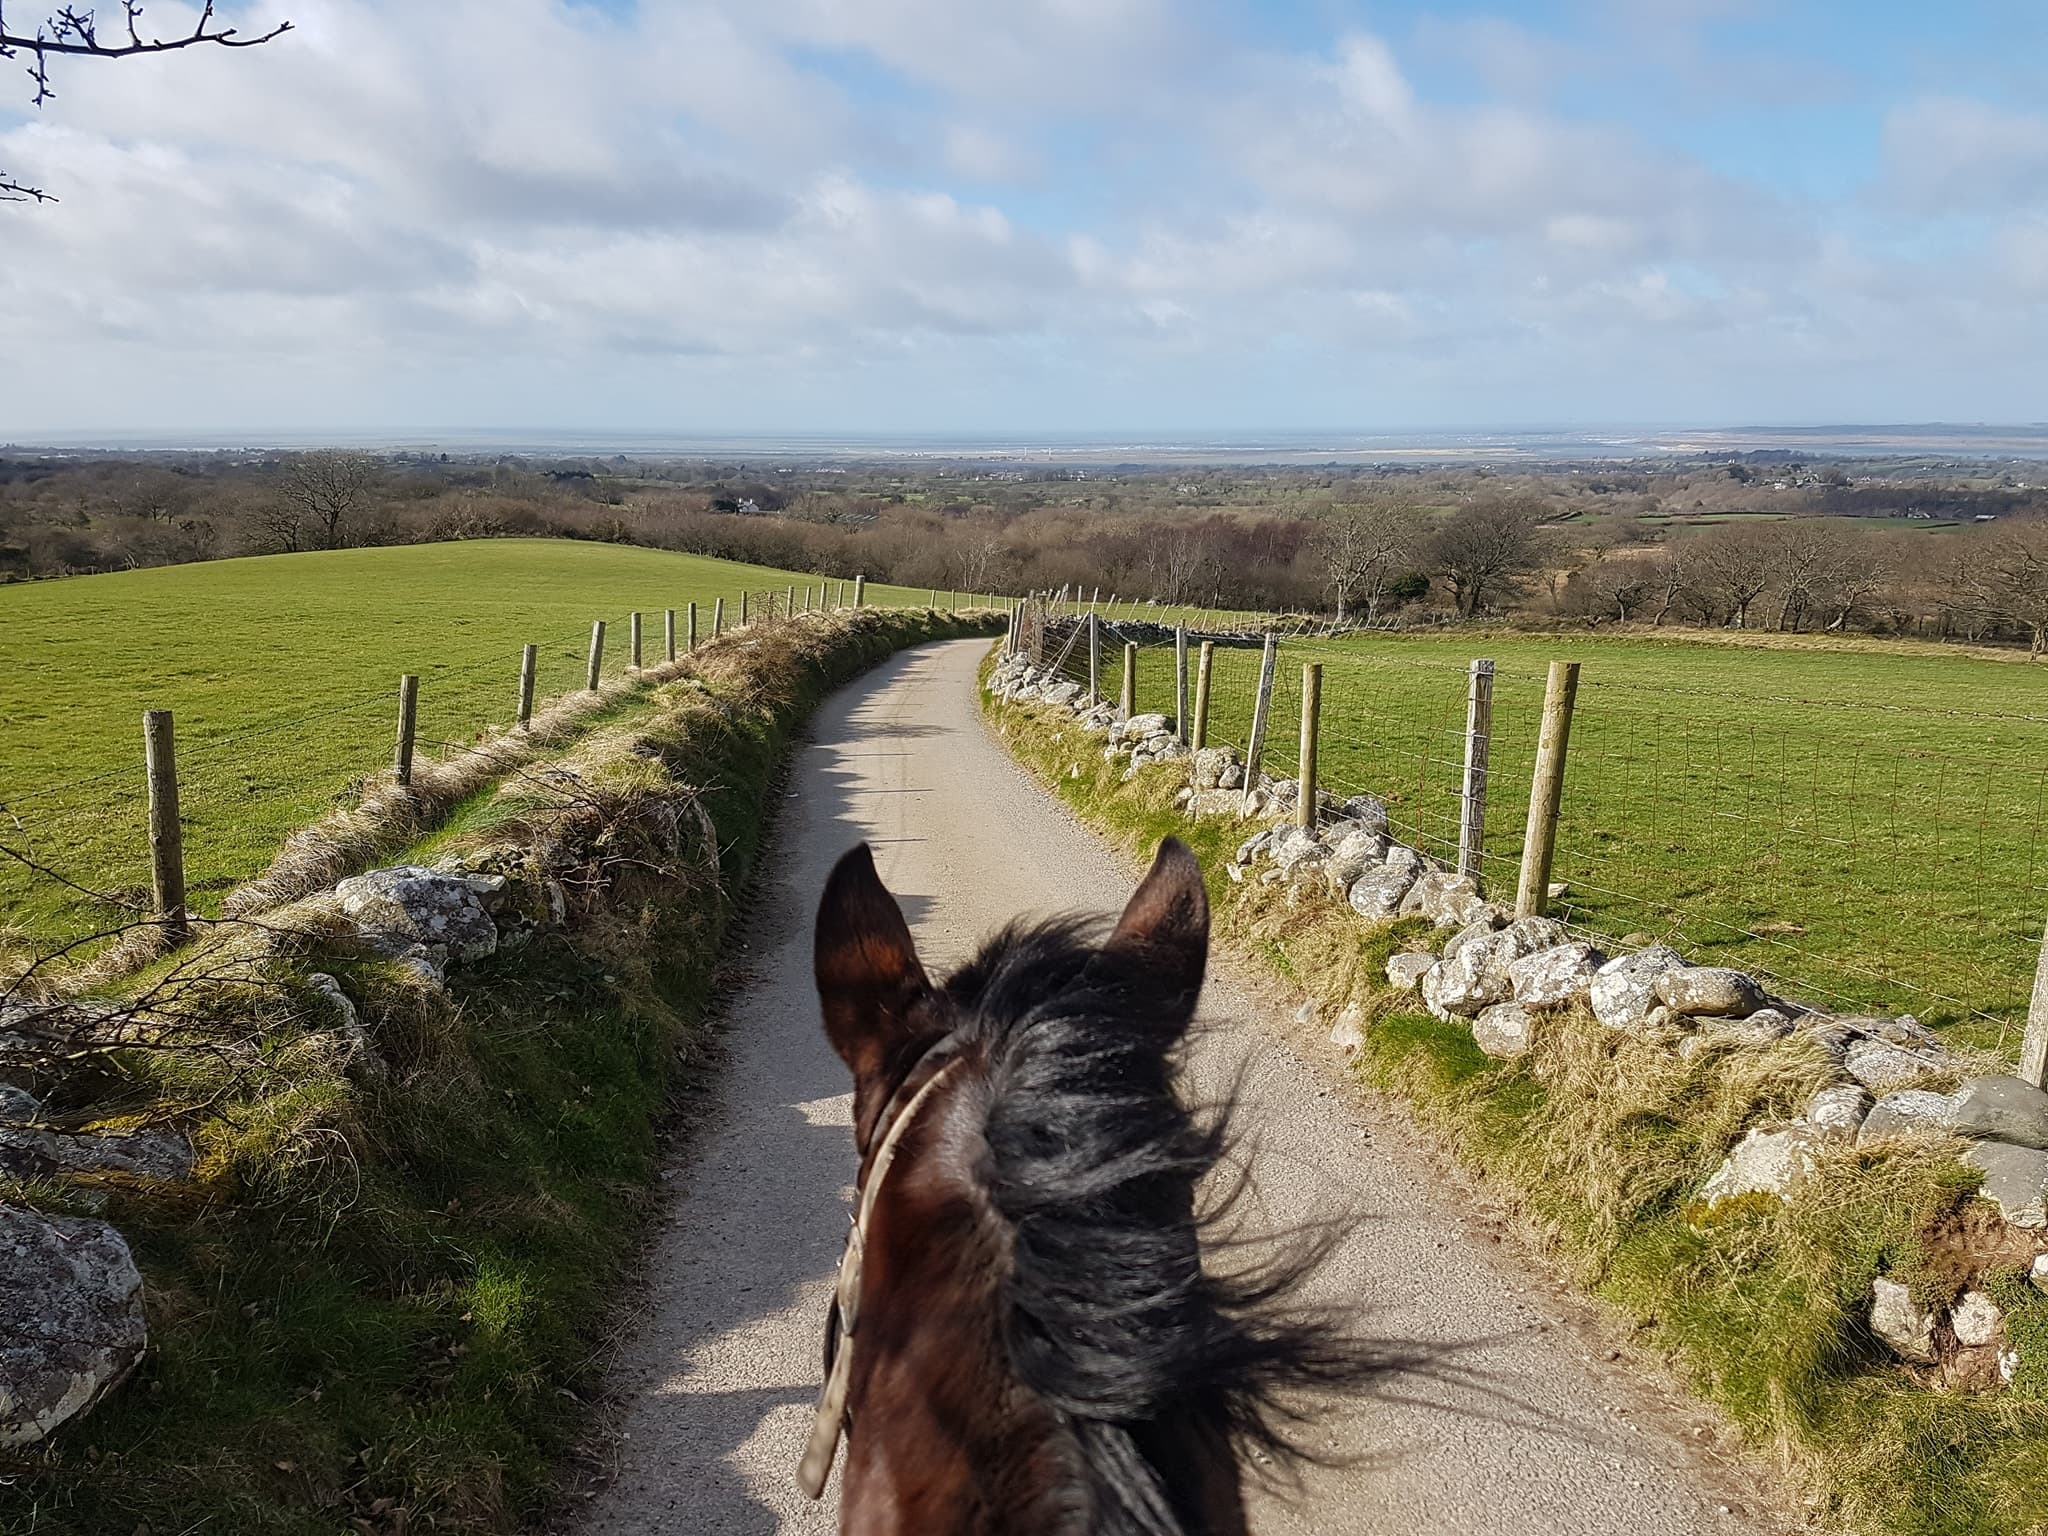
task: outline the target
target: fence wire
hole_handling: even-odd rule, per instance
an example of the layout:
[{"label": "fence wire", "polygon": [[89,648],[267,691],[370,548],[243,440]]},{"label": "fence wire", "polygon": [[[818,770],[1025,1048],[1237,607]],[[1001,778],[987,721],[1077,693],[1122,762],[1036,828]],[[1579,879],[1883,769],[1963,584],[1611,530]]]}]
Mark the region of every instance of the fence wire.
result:
[{"label": "fence wire", "polygon": [[[2026,1013],[2048,902],[2048,715],[2023,709],[1978,711],[1865,697],[1826,699],[1781,692],[1658,686],[1600,677],[1597,661],[1581,670],[1552,869],[1552,913],[1596,941],[1663,940],[1700,963],[1725,963],[1761,973],[1787,995],[1834,1009],[1912,1011],[1990,1049],[2011,1044]],[[1304,662],[1324,664],[1319,741],[1319,786],[1337,795],[1371,794],[1386,803],[1393,835],[1451,866],[1458,864],[1464,803],[1469,673],[1466,662],[1394,652],[1383,642],[1282,638],[1261,766],[1278,778],[1296,775]],[[1490,897],[1512,904],[1518,882],[1547,673],[1526,663],[1495,665],[1479,877]],[[1137,642],[1136,709],[1176,716],[1175,647],[1156,624],[1101,617],[1100,697],[1120,699],[1126,641]],[[1259,646],[1225,627],[1216,636],[1206,740],[1245,750],[1257,694]],[[1061,674],[1086,686],[1086,639],[1061,658]],[[1054,648],[1085,626],[1052,626]],[[1190,695],[1199,641],[1190,635]]]}]

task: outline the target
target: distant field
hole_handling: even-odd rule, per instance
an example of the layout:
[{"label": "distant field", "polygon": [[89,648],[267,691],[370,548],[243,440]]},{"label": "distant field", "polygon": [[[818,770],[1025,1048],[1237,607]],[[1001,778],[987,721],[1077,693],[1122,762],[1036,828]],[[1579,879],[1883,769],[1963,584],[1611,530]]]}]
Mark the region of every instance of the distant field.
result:
[{"label": "distant field", "polygon": [[[591,621],[607,620],[606,676],[628,665],[628,612],[643,610],[647,659],[661,659],[662,609],[699,602],[706,637],[712,602],[723,596],[732,622],[740,593],[816,584],[819,578],[632,547],[549,540],[502,540],[261,557],[0,587],[0,840],[84,886],[134,897],[148,886],[140,722],[144,708],[172,708],[177,719],[189,881],[200,909],[263,866],[285,834],[326,810],[354,781],[389,764],[399,674],[420,674],[419,733],[423,741],[463,741],[514,716],[521,644],[539,644],[538,699],[582,686]],[[89,931],[119,913],[0,857],[0,922],[47,934]],[[870,585],[870,603],[922,607],[930,593]]]},{"label": "distant field", "polygon": [[[1381,794],[1408,835],[1437,852],[1455,852],[1468,658],[1490,656],[1497,666],[1487,851],[1490,886],[1512,897],[1547,663],[1555,657],[1583,664],[1555,878],[1570,883],[1569,917],[1605,934],[1656,933],[1696,955],[1764,969],[1801,985],[1807,998],[1914,1010],[1933,1021],[1968,1021],[1967,1037],[1995,1044],[2024,1013],[2048,903],[2048,668],[1901,641],[1878,646],[1468,634],[1285,644],[1266,761],[1274,772],[1294,771],[1302,661],[1325,663],[1322,762],[1324,787]],[[1248,736],[1258,651],[1232,648],[1219,653],[1211,739],[1243,743]],[[1147,650],[1140,661],[1140,707],[1172,711],[1171,651]],[[1112,649],[1103,688],[1120,688],[1121,656]]]}]

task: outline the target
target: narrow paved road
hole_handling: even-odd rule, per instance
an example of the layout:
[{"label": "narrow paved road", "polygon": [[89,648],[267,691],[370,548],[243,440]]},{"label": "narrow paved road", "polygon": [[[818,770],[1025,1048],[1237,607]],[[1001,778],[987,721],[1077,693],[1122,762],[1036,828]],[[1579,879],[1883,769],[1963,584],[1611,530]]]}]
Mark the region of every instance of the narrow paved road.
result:
[{"label": "narrow paved road", "polygon": [[[591,1502],[584,1536],[743,1536],[836,1530],[836,1482],[821,1505],[804,1502],[792,1480],[816,1389],[821,1320],[845,1225],[852,1161],[847,1077],[821,1034],[809,970],[812,905],[832,862],[856,840],[869,840],[934,972],[963,957],[980,936],[1022,911],[1120,909],[1134,874],[1015,766],[982,725],[973,678],[985,641],[941,643],[901,655],[830,700],[798,753],[759,911],[747,935],[750,976],[728,1019],[729,1056],[708,1125],[673,1174],[674,1204],[654,1249],[645,1315],[615,1368],[625,1407],[613,1479]],[[1194,1076],[1212,1091],[1246,1068],[1258,1204],[1279,1222],[1332,1211],[1357,1211],[1354,1233],[1319,1279],[1328,1295],[1352,1300],[1376,1336],[1432,1341],[1459,1375],[1402,1381],[1389,1399],[1346,1405],[1318,1429],[1347,1464],[1313,1472],[1293,1495],[1262,1498],[1256,1523],[1261,1534],[1668,1536],[1763,1530],[1741,1512],[1740,1470],[1705,1461],[1680,1438],[1678,1415],[1560,1314],[1541,1284],[1407,1156],[1395,1154],[1400,1122],[1369,1112],[1281,1042],[1295,1030],[1256,989],[1212,973],[1202,1012],[1214,1027],[1198,1054]]]}]

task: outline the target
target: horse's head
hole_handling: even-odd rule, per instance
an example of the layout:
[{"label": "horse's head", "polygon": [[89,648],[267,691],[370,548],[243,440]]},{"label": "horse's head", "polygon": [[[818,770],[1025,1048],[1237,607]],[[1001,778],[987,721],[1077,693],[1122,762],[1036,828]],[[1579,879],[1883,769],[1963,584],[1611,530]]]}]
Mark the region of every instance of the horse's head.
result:
[{"label": "horse's head", "polygon": [[1171,839],[1108,935],[1072,919],[1007,929],[943,982],[927,977],[902,914],[861,846],[835,867],[818,912],[815,961],[826,1033],[853,1073],[860,1196],[828,1335],[828,1380],[801,1478],[814,1497],[822,1488],[843,1426],[848,1440],[841,1526],[858,1535],[1227,1536],[1244,1528],[1234,1449],[1246,1438],[1274,1446],[1272,1392],[1322,1374],[1340,1355],[1316,1329],[1259,1315],[1274,1286],[1213,1277],[1202,1265],[1194,1190],[1222,1152],[1221,1125],[1200,1126],[1175,1091],[1176,1056],[1192,1020],[1207,958],[1208,905],[1197,862]]}]

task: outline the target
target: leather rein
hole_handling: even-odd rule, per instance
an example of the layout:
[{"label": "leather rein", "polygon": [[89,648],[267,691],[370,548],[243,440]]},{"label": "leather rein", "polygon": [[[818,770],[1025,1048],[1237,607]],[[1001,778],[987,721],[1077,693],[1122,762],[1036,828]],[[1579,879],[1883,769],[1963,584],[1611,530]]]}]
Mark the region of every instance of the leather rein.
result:
[{"label": "leather rein", "polygon": [[[796,1472],[799,1486],[809,1499],[821,1498],[845,1430],[854,1343],[859,1314],[862,1267],[867,1231],[877,1200],[904,1135],[958,1063],[959,1036],[957,1032],[941,1039],[918,1058],[877,1122],[883,1133],[860,1191],[839,1269],[826,1331],[830,1365],[814,1415],[809,1440]],[[912,1093],[908,1086],[925,1066],[938,1060],[939,1068]]]}]

